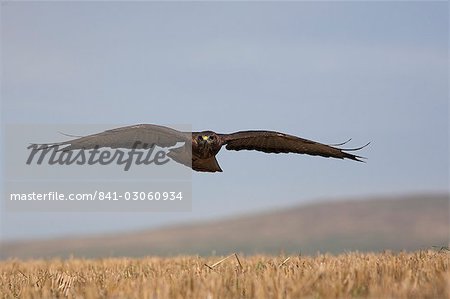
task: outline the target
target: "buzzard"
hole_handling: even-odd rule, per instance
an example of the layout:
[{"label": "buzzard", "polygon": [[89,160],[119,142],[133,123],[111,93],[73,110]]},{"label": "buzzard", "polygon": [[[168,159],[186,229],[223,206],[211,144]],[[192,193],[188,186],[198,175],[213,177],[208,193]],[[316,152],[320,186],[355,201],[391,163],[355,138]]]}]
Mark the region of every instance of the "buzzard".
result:
[{"label": "buzzard", "polygon": [[182,146],[170,149],[167,155],[175,161],[190,167],[195,171],[206,172],[223,172],[216,159],[216,155],[224,145],[227,150],[254,150],[269,153],[293,153],[353,160],[362,162],[363,157],[349,153],[351,151],[356,151],[366,147],[369,143],[361,147],[348,149],[344,149],[337,147],[349,142],[333,145],[328,145],[279,132],[258,130],[250,131],[241,131],[229,134],[220,134],[212,131],[192,132],[182,132],[168,127],[150,124],[141,124],[122,127],[78,138],[64,142],[51,144],[54,146],[64,146],[61,151],[69,151],[83,149],[106,148],[146,148],[149,144],[164,148],[169,148],[183,142]]}]

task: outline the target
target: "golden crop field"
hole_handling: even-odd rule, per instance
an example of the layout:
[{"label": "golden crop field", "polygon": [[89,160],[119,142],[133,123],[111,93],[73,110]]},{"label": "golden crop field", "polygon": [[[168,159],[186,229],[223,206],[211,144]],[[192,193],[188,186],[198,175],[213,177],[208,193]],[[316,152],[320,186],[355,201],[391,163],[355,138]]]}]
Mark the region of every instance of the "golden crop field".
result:
[{"label": "golden crop field", "polygon": [[450,279],[448,251],[431,251],[408,253],[348,253],[335,256],[331,255],[303,256],[244,256],[232,255],[223,260],[219,257],[210,257],[184,256],[168,258],[152,257],[137,259],[125,258],[49,260],[33,260],[27,261],[13,260],[0,262],[1,275],[0,290],[0,298],[450,298],[449,283]]}]

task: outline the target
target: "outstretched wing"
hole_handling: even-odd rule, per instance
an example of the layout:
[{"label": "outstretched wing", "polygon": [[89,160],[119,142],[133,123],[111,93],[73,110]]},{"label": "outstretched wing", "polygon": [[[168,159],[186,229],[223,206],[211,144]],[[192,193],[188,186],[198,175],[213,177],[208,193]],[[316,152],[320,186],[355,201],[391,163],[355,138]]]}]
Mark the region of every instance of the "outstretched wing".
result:
[{"label": "outstretched wing", "polygon": [[127,126],[105,131],[101,133],[95,134],[59,143],[50,144],[49,146],[55,146],[62,147],[61,150],[66,151],[82,149],[88,149],[108,147],[111,148],[147,148],[153,145],[161,147],[169,147],[173,146],[179,142],[191,142],[191,133],[181,132],[167,127],[148,124],[138,124],[140,125]]},{"label": "outstretched wing", "polygon": [[272,131],[241,131],[230,134],[224,134],[220,135],[227,150],[255,150],[267,153],[293,153],[313,155],[317,156],[338,158],[342,159],[346,158],[362,162],[363,157],[351,154],[347,152],[350,151],[360,150],[369,144],[362,147],[351,149],[342,149],[332,146],[319,143],[314,141],[286,134]]}]

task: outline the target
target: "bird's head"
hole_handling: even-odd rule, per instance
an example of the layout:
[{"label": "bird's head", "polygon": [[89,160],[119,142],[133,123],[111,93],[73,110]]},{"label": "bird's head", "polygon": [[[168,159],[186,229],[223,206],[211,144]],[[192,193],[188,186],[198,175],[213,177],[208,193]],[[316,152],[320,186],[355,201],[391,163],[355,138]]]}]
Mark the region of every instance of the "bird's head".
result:
[{"label": "bird's head", "polygon": [[218,137],[214,132],[208,131],[207,131],[199,133],[196,137],[196,143],[203,146],[207,146],[215,143],[218,141]]},{"label": "bird's head", "polygon": [[221,137],[217,134],[211,131],[206,131],[202,132],[198,132],[193,134],[192,142],[192,146],[194,153],[198,156],[202,158],[208,158],[216,155],[220,150],[223,143],[222,142]]}]

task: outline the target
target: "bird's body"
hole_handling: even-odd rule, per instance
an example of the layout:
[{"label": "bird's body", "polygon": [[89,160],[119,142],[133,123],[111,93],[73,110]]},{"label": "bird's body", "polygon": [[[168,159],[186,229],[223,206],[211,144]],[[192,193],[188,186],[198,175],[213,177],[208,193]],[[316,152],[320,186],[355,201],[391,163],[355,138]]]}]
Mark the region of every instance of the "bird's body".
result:
[{"label": "bird's body", "polygon": [[269,153],[293,153],[313,155],[361,161],[361,157],[347,152],[361,149],[366,146],[350,149],[343,149],[275,131],[244,131],[228,134],[219,134],[212,131],[192,132],[183,132],[162,126],[147,124],[141,124],[123,127],[59,143],[52,144],[52,146],[65,146],[62,150],[64,151],[110,147],[111,148],[147,148],[150,144],[165,148],[174,146],[178,143],[185,143],[180,147],[170,148],[168,156],[177,162],[190,167],[195,171],[208,172],[223,172],[216,160],[216,156],[223,146],[228,150],[254,150]]}]

